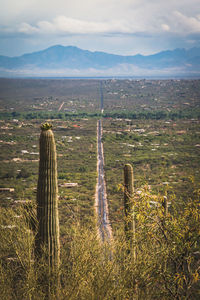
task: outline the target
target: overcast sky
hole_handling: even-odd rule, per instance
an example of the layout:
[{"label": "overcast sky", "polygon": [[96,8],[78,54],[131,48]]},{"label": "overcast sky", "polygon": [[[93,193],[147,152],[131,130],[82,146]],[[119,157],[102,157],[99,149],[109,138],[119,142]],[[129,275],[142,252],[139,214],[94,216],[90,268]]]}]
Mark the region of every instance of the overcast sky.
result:
[{"label": "overcast sky", "polygon": [[200,47],[200,0],[55,0],[0,0],[0,55],[4,55],[13,56],[44,49],[53,45],[60,44],[65,46],[70,45],[78,46],[83,49],[102,51],[119,54],[130,55],[139,53],[144,54],[151,54],[167,49]]}]

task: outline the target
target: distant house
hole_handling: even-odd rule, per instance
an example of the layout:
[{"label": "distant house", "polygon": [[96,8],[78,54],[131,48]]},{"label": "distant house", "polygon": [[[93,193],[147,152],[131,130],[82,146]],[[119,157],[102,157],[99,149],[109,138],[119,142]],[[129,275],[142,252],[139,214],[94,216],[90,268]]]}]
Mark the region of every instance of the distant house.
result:
[{"label": "distant house", "polygon": [[13,188],[0,188],[0,192],[14,192],[15,189]]},{"label": "distant house", "polygon": [[69,188],[73,187],[78,186],[78,183],[62,183],[64,184],[59,184],[59,187],[64,187]]}]

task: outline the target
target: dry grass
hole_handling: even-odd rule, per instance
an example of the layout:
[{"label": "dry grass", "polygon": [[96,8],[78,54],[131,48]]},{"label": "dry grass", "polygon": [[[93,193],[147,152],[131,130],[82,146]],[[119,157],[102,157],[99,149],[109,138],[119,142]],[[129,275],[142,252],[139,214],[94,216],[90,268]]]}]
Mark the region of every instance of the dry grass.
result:
[{"label": "dry grass", "polygon": [[[117,231],[112,244],[101,244],[97,237],[96,228],[81,225],[78,221],[66,229],[61,252],[60,281],[57,300],[68,299],[72,300],[105,299],[145,299],[149,300],[156,299],[197,299],[199,295],[199,267],[198,263],[199,235],[199,200],[188,203],[183,209],[172,204],[171,211],[165,218],[161,206],[150,206],[151,196],[146,193],[137,198],[134,202],[137,219],[136,226],[136,237],[135,244],[137,257],[134,261],[133,251],[127,245],[123,231]],[[0,237],[1,241],[0,248],[1,261],[0,268],[0,292],[2,300],[17,299],[22,300],[36,299],[45,299],[47,294],[49,279],[40,281],[47,268],[43,257],[37,266],[34,262],[34,234],[30,227],[27,216],[27,211],[23,208],[0,210]],[[50,294],[47,299],[56,299],[56,295]],[[163,199],[156,198],[158,203]]]}]

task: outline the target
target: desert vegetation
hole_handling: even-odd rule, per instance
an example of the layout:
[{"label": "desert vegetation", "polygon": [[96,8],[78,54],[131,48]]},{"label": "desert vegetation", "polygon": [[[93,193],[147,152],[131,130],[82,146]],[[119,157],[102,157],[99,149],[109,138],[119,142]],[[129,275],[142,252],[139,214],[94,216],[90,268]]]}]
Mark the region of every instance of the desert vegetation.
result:
[{"label": "desert vegetation", "polygon": [[[199,192],[194,190],[196,200],[190,201],[184,206],[177,205],[175,198],[170,208],[170,212],[165,215],[162,205],[163,197],[153,197],[145,191],[133,199],[136,221],[135,247],[136,259],[129,247],[123,230],[118,230],[112,246],[106,244],[102,245],[98,241],[94,227],[82,226],[76,218],[74,224],[66,224],[65,239],[61,244],[61,257],[59,299],[129,299],[136,298],[141,299],[145,298],[150,299],[197,299],[199,294],[199,196]],[[16,210],[3,208],[1,212],[1,254],[2,258],[1,269],[1,294],[3,299],[44,299],[46,296],[44,292],[44,281],[38,281],[47,267],[44,259],[40,261],[40,264],[36,270],[33,259],[34,243],[34,233],[28,226],[26,211],[20,207]],[[55,299],[54,293],[50,298]],[[153,206],[152,202],[157,203]]]},{"label": "desert vegetation", "polygon": [[[104,111],[102,115],[99,95],[100,85],[98,80],[1,80],[1,131],[0,138],[1,156],[0,179],[0,224],[1,243],[0,248],[0,286],[2,299],[160,299],[198,299],[200,295],[199,266],[200,255],[199,184],[199,157],[200,145],[199,112],[199,81],[151,81],[103,80],[102,85]],[[37,205],[36,198],[39,162],[39,143],[40,127],[45,119],[52,123],[57,152],[58,174],[58,202],[60,230],[60,260],[55,276],[49,272],[48,251],[44,249],[37,264],[35,245],[39,224],[36,215]],[[110,220],[113,232],[113,242],[100,243],[97,235],[94,199],[97,174],[96,167],[97,149],[96,129],[97,119],[101,115],[103,119],[103,136],[106,179]],[[131,175],[135,180],[124,180],[123,171],[125,164]],[[49,282],[56,282],[57,289],[49,289]]]}]

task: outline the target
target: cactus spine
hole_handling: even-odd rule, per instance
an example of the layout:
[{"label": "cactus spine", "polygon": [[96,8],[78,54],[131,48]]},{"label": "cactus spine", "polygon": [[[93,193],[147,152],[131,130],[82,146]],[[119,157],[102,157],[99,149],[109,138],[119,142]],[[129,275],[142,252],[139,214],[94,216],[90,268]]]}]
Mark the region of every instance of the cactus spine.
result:
[{"label": "cactus spine", "polygon": [[44,247],[46,252],[49,269],[49,274],[57,272],[59,266],[60,258],[59,226],[58,209],[58,195],[57,172],[57,168],[56,147],[53,133],[51,129],[52,125],[46,123],[41,126],[40,143],[40,152],[39,173],[37,189],[37,209],[38,229],[36,237],[36,253],[38,257],[42,256]]},{"label": "cactus spine", "polygon": [[134,187],[133,183],[134,179],[133,174],[133,169],[131,164],[126,164],[124,167],[124,201],[125,221],[125,232],[127,240],[130,242],[130,246],[131,246],[135,239],[135,227],[134,212],[133,201]]}]

